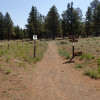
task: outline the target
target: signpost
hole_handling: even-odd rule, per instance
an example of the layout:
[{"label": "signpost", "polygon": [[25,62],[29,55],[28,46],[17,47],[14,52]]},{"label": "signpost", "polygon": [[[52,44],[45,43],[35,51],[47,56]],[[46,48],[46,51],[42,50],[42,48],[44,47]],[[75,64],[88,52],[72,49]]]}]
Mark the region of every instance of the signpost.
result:
[{"label": "signpost", "polygon": [[37,35],[33,35],[34,45],[34,59],[36,56],[36,45]]},{"label": "signpost", "polygon": [[80,37],[77,35],[70,35],[69,34],[68,39],[76,39]]},{"label": "signpost", "polygon": [[74,46],[75,46],[74,42],[78,42],[77,38],[79,38],[79,36],[77,35],[72,35],[68,36],[68,39],[71,39],[68,41],[73,42],[72,49],[72,57],[69,62],[71,62],[74,57]]},{"label": "signpost", "polygon": [[78,40],[73,40],[75,39],[69,41],[71,42],[75,43],[73,42],[78,42]]},{"label": "signpost", "polygon": [[37,35],[33,35],[33,40],[37,40]]}]

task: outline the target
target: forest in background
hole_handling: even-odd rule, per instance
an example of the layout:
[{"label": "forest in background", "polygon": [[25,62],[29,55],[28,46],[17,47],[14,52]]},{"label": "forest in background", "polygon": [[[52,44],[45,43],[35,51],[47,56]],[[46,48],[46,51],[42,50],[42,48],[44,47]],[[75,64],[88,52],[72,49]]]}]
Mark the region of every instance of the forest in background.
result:
[{"label": "forest in background", "polygon": [[86,10],[85,18],[83,18],[83,14],[81,9],[78,7],[79,8],[74,8],[73,6],[73,2],[67,4],[67,8],[62,12],[61,19],[56,7],[57,6],[52,6],[49,11],[47,15],[45,16],[39,13],[36,7],[32,6],[31,10],[29,14],[29,16],[27,20],[27,24],[25,25],[25,29],[20,28],[20,26],[14,26],[14,24],[11,18],[9,13],[7,12],[4,16],[1,11],[0,14],[0,40],[4,40],[18,39],[24,39],[28,38],[32,39],[34,34],[39,36],[37,37],[40,38],[53,39],[53,40],[57,37],[63,37],[63,38],[69,35],[78,35],[82,37],[95,36],[100,36],[100,4],[99,0],[93,0],[88,7],[87,12]]}]

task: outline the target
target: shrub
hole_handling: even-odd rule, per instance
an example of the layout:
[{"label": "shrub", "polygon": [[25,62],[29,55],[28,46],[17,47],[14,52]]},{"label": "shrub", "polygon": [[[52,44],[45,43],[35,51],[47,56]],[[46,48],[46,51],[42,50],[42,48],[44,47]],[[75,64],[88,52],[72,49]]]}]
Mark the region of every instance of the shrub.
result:
[{"label": "shrub", "polygon": [[8,63],[10,59],[10,55],[8,55],[6,59],[6,63]]},{"label": "shrub", "polygon": [[65,59],[70,59],[70,55],[67,51],[66,53],[65,56],[66,54]]},{"label": "shrub", "polygon": [[3,54],[3,51],[0,51],[0,58]]},{"label": "shrub", "polygon": [[100,49],[97,49],[96,52],[100,52]]},{"label": "shrub", "polygon": [[83,54],[82,54],[79,59],[81,60],[84,59],[85,55]]},{"label": "shrub", "polygon": [[88,60],[94,59],[94,56],[93,56],[89,54],[85,54],[85,58]]},{"label": "shrub", "polygon": [[79,46],[82,47],[83,47],[83,45]]},{"label": "shrub", "polygon": [[88,60],[90,60],[96,58],[92,55],[88,54],[82,54],[79,59],[81,60],[85,58]]},{"label": "shrub", "polygon": [[91,70],[85,70],[84,73],[84,75],[87,75],[91,77],[91,78],[98,79],[99,77],[97,72],[93,70],[89,71]]},{"label": "shrub", "polygon": [[97,58],[97,64],[100,65],[100,58]]},{"label": "shrub", "polygon": [[64,50],[58,49],[59,55],[62,56],[66,56],[66,52]]},{"label": "shrub", "polygon": [[66,49],[60,50],[62,49],[58,49],[58,52],[60,56],[64,57],[65,55],[65,59],[70,59],[70,54],[66,51],[64,50]]},{"label": "shrub", "polygon": [[98,74],[100,74],[100,65],[98,68]]},{"label": "shrub", "polygon": [[11,70],[7,69],[9,70],[6,70],[5,74],[10,74],[11,72]]},{"label": "shrub", "polygon": [[90,70],[90,77],[93,78],[97,79],[98,77],[98,73],[96,71],[92,70],[91,72]]},{"label": "shrub", "polygon": [[88,75],[90,75],[90,71],[89,70],[85,70],[83,74],[86,75],[90,76]]},{"label": "shrub", "polygon": [[78,64],[74,67],[77,68],[83,68],[82,64]]},{"label": "shrub", "polygon": [[27,60],[27,56],[25,55],[23,55],[24,62],[28,61]]}]

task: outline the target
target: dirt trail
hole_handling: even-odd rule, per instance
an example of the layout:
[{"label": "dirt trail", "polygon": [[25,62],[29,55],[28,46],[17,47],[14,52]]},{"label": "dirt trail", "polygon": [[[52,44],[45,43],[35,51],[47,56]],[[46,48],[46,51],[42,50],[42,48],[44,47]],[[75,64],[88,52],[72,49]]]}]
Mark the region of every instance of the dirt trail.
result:
[{"label": "dirt trail", "polygon": [[29,100],[100,100],[100,81],[98,80],[93,80],[88,77],[84,76],[78,71],[71,67],[71,64],[63,64],[64,61],[61,58],[58,54],[57,47],[54,41],[50,41],[48,45],[48,48],[42,61],[38,63],[36,69],[35,67],[35,72],[33,74],[32,78],[32,82],[30,86],[29,87],[30,92],[31,90],[31,96],[30,94]]}]

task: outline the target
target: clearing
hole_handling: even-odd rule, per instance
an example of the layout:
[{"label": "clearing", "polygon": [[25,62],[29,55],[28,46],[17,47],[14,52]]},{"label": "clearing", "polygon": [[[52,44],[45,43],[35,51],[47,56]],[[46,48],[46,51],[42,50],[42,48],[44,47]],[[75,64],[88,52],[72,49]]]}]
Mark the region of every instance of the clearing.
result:
[{"label": "clearing", "polygon": [[[30,69],[31,71],[24,72],[22,75],[18,76],[16,81],[10,79],[7,86],[14,85],[14,81],[16,83],[15,86],[16,87],[12,86],[4,91],[1,91],[0,92],[2,92],[0,98],[1,98],[0,100],[100,100],[100,80],[98,80],[92,79],[86,76],[82,75],[82,72],[77,70],[72,67],[74,63],[69,63],[63,64],[65,61],[60,57],[58,53],[58,49],[56,45],[55,41],[49,41],[48,44],[48,48],[46,52],[42,61],[38,62],[33,69]],[[6,83],[5,85],[7,85]],[[19,85],[19,89],[18,87]],[[5,86],[4,87],[5,89]]]}]

